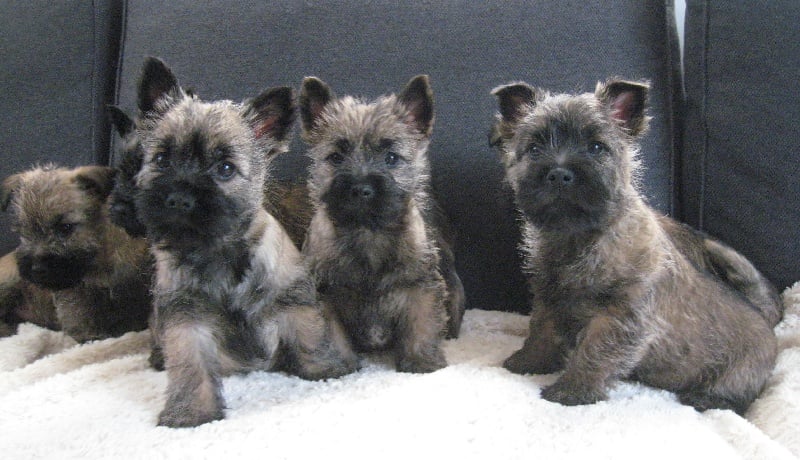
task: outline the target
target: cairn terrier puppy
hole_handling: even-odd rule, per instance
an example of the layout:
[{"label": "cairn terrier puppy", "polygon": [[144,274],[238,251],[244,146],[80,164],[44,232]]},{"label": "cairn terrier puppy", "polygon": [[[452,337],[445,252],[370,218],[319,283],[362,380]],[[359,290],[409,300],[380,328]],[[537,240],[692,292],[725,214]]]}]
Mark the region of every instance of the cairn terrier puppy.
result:
[{"label": "cairn terrier puppy", "polygon": [[464,310],[463,288],[454,267],[453,253],[444,231],[444,219],[431,196],[427,150],[434,120],[432,92],[426,75],[412,79],[399,95],[393,95],[368,103],[351,97],[335,98],[329,87],[317,78],[307,77],[302,84],[300,107],[304,140],[310,145],[309,155],[312,160],[309,182],[310,195],[315,211],[304,248],[323,299],[333,306],[358,351],[394,349],[397,370],[411,372],[430,372],[447,365],[439,344],[444,336],[457,337]]},{"label": "cairn terrier puppy", "polygon": [[294,117],[295,107],[291,87],[272,88],[241,104],[225,101],[205,102],[184,93],[169,69],[162,65],[155,72],[146,72],[141,86],[153,109],[145,114],[138,131],[143,151],[142,169],[136,176],[135,206],[150,241],[156,260],[155,304],[158,330],[168,376],[167,401],[157,423],[172,427],[188,427],[223,418],[222,377],[233,372],[255,369],[286,370],[307,379],[322,379],[344,375],[357,369],[357,359],[334,316],[323,309],[300,253],[280,224],[263,208],[263,192],[269,160],[264,151],[285,151]]},{"label": "cairn terrier puppy", "polygon": [[[143,154],[138,132],[141,128],[139,121],[146,114],[154,110],[153,104],[159,95],[180,87],[186,97],[193,98],[197,97],[194,89],[181,87],[164,62],[154,57],[146,58],[138,85],[137,115],[133,118],[120,108],[115,106],[108,106],[107,111],[109,119],[121,139],[121,146],[119,150],[118,173],[115,185],[111,197],[111,218],[113,222],[122,227],[133,237],[145,236],[145,228],[137,215],[134,200],[136,189],[136,175],[141,168]],[[280,181],[272,179],[264,188],[264,205],[269,213],[281,223],[299,249],[302,245],[311,219],[312,209],[305,184],[288,180]],[[145,82],[152,84],[155,79],[148,77],[153,74],[162,75],[169,75],[175,80],[165,80],[160,83],[165,87],[147,87]],[[282,151],[273,149],[262,153],[269,158]]]},{"label": "cairn terrier puppy", "polygon": [[111,191],[115,170],[101,166],[85,166],[72,169],[44,166],[10,176],[2,183],[2,205],[13,210],[16,230],[20,235],[20,243],[14,253],[20,278],[51,292],[61,330],[80,342],[120,335],[125,332],[145,329],[151,308],[149,288],[152,273],[149,253],[146,241],[132,238],[109,221],[107,199]]},{"label": "cairn terrier puppy", "polygon": [[760,392],[773,367],[776,355],[776,339],[771,329],[783,312],[775,290],[746,259],[731,249],[658,213],[648,206],[636,188],[638,166],[636,140],[647,128],[646,104],[649,87],[645,83],[612,80],[598,85],[594,94],[554,95],[519,82],[494,89],[499,102],[499,116],[492,132],[492,142],[498,146],[522,219],[525,261],[534,300],[529,334],[522,348],[505,361],[503,366],[515,373],[550,373],[564,369],[557,381],[542,391],[542,398],[567,405],[588,404],[607,398],[607,387],[617,379],[630,378],[675,392],[681,401],[700,410],[722,407],[743,413]]}]

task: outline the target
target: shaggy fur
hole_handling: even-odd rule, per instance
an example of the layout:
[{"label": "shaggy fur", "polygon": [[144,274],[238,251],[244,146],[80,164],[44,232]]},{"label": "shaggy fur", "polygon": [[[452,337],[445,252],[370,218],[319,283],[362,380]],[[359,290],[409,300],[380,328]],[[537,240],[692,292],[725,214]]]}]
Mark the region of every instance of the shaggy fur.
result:
[{"label": "shaggy fur", "polygon": [[366,102],[350,97],[335,98],[329,87],[319,79],[309,77],[303,80],[300,103],[304,139],[310,146],[308,154],[312,160],[309,183],[310,194],[315,210],[304,249],[323,298],[333,306],[358,350],[394,349],[398,371],[429,372],[447,365],[439,345],[443,336],[457,337],[464,309],[463,287],[454,267],[452,250],[445,229],[444,218],[431,197],[427,149],[433,125],[433,98],[427,76],[420,76],[411,80],[401,93]]},{"label": "shaggy fur", "polygon": [[771,328],[781,316],[782,306],[773,287],[740,254],[653,211],[637,191],[638,164],[636,139],[645,131],[648,119],[645,114],[648,85],[614,79],[598,85],[594,94],[554,95],[519,82],[494,89],[501,110],[491,136],[499,150],[522,217],[526,268],[534,297],[529,336],[522,348],[508,359],[503,366],[516,373],[547,373],[564,370],[556,383],[542,391],[543,398],[564,404],[586,404],[605,399],[608,386],[618,379],[631,378],[675,392],[683,402],[698,409],[727,408],[743,413],[760,392],[774,364],[777,343]]},{"label": "shaggy fur", "polygon": [[[2,203],[13,210],[15,221],[14,225],[20,236],[20,244],[13,254],[21,279],[51,292],[59,326],[77,341],[85,341],[120,335],[124,332],[146,328],[151,306],[149,287],[152,271],[146,242],[131,237],[109,221],[107,200],[113,183],[114,169],[100,166],[86,166],[72,169],[43,166],[10,176],[3,183]],[[44,296],[24,284],[17,284],[16,289],[40,299]],[[45,304],[37,303],[43,308],[49,308]]]},{"label": "shaggy fur", "polygon": [[295,245],[277,220],[262,207],[269,155],[263,153],[285,151],[294,114],[293,91],[285,87],[270,89],[241,104],[225,101],[204,102],[184,92],[164,63],[152,59],[146,62],[140,92],[139,107],[153,107],[144,114],[139,131],[143,154],[142,168],[136,177],[135,207],[151,242],[156,261],[155,303],[158,315],[157,326],[168,375],[167,402],[159,417],[159,424],[173,427],[194,426],[224,417],[220,378],[233,372],[254,369],[273,370],[282,369],[312,380],[340,376],[356,369],[358,362],[337,322],[317,300],[315,289]]}]

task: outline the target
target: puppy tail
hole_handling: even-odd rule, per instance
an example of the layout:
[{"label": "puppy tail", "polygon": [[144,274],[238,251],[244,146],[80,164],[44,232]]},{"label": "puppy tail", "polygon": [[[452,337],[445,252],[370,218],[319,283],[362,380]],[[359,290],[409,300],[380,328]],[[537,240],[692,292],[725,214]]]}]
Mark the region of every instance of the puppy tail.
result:
[{"label": "puppy tail", "polygon": [[742,294],[761,314],[772,328],[782,319],[784,307],[779,294],[775,287],[741,254],[720,242],[709,238],[704,239],[705,254],[708,264],[717,275],[730,286]]}]

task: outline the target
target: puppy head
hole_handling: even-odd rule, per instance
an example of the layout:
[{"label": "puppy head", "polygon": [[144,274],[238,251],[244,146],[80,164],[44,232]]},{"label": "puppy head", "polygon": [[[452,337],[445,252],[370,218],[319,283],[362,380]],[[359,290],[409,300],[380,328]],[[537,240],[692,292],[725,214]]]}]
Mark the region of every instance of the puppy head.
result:
[{"label": "puppy head", "polygon": [[119,134],[121,141],[121,146],[119,150],[119,160],[116,166],[118,173],[109,201],[109,213],[111,221],[122,228],[132,237],[140,237],[145,236],[145,229],[137,216],[133,198],[135,193],[135,177],[141,167],[143,154],[140,140],[135,128],[135,122],[127,113],[115,106],[107,106],[107,113],[112,125]]},{"label": "puppy head", "polygon": [[598,83],[595,94],[553,95],[523,83],[514,83],[496,88],[492,93],[498,98],[499,115],[490,135],[490,143],[498,148],[506,170],[506,178],[514,191],[519,208],[530,222],[543,230],[584,231],[598,228],[623,208],[625,199],[635,193],[638,164],[636,139],[646,130],[648,119],[645,115],[648,84],[618,80]]},{"label": "puppy head", "polygon": [[366,102],[350,97],[336,98],[325,82],[310,76],[303,81],[299,103],[302,121],[303,137],[310,146],[309,154],[312,160],[310,176],[310,193],[313,200],[327,212],[335,226],[343,228],[369,228],[374,230],[402,227],[409,203],[416,196],[425,192],[429,179],[427,149],[433,125],[433,97],[428,76],[415,76],[399,94],[382,97],[372,102]]},{"label": "puppy head", "polygon": [[103,211],[114,180],[115,171],[111,168],[99,166],[88,166],[71,169],[44,166],[11,176],[3,182],[0,200],[4,209],[9,208],[14,214],[14,227],[21,237],[17,253],[19,270],[22,277],[47,289],[56,290],[74,287],[88,274],[97,269],[96,258],[104,243],[105,226],[109,223]]},{"label": "puppy head", "polygon": [[[264,182],[266,178],[268,157],[272,153],[286,150],[294,112],[292,89],[287,87],[273,88],[242,104],[225,101],[205,102],[177,87],[177,80],[157,72],[145,73],[141,84],[149,98],[156,94],[155,102],[139,101],[144,106],[154,107],[143,116],[138,134],[142,143],[142,167],[136,178],[135,204],[139,218],[147,229],[148,236],[157,244],[179,246],[183,243],[195,246],[199,243],[223,240],[245,232],[254,213],[262,207]],[[152,88],[159,88],[163,95],[159,98]]]}]

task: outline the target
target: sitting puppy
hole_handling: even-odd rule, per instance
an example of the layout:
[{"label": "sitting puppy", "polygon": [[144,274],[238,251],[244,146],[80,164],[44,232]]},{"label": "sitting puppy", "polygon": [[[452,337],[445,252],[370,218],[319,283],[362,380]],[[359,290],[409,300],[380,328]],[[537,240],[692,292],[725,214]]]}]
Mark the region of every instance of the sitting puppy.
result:
[{"label": "sitting puppy", "polygon": [[698,409],[727,408],[742,414],[760,392],[773,367],[776,355],[776,339],[771,329],[783,312],[775,290],[740,254],[657,213],[647,205],[635,187],[638,168],[636,139],[646,128],[647,84],[613,80],[598,85],[594,94],[554,95],[519,82],[495,89],[500,111],[491,139],[498,146],[522,219],[526,267],[534,296],[529,338],[503,365],[516,373],[548,373],[565,370],[555,383],[541,392],[544,399],[569,405],[587,404],[605,399],[608,386],[617,379],[630,378],[675,392],[681,401]]},{"label": "sitting puppy", "polygon": [[464,310],[463,286],[455,270],[452,251],[444,231],[444,219],[431,196],[427,150],[433,123],[433,99],[427,76],[418,76],[410,81],[402,93],[367,103],[348,97],[336,99],[327,85],[314,77],[304,79],[300,100],[303,136],[310,146],[311,167],[309,187],[315,211],[304,248],[323,299],[333,306],[358,351],[389,349],[394,349],[398,371],[430,372],[447,365],[439,344],[444,336],[457,337]]},{"label": "sitting puppy", "polygon": [[[20,235],[20,244],[13,254],[17,263],[19,276],[25,281],[51,292],[59,325],[69,335],[79,342],[121,335],[126,332],[145,329],[151,308],[149,289],[152,273],[148,246],[144,240],[131,238],[121,229],[110,223],[106,202],[113,184],[114,169],[100,166],[86,166],[73,169],[44,166],[10,176],[2,184],[1,206],[13,209],[15,221],[14,226]],[[31,292],[18,284],[16,288]]]},{"label": "sitting puppy", "polygon": [[340,376],[357,369],[357,359],[339,325],[317,300],[316,291],[298,250],[280,224],[263,208],[263,190],[267,173],[268,157],[264,152],[285,151],[294,117],[293,91],[288,87],[273,88],[240,105],[229,101],[204,102],[183,92],[168,67],[158,64],[146,72],[139,90],[153,110],[144,114],[138,134],[143,148],[142,167],[136,178],[135,207],[151,243],[156,262],[155,304],[157,311],[157,326],[168,376],[167,401],[157,423],[172,427],[195,426],[224,417],[220,378],[234,371],[257,369],[269,370],[282,369],[312,380]]}]

